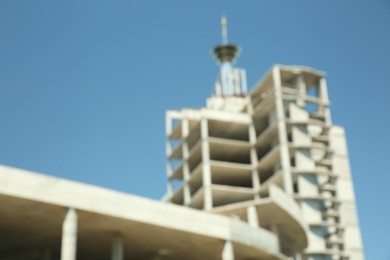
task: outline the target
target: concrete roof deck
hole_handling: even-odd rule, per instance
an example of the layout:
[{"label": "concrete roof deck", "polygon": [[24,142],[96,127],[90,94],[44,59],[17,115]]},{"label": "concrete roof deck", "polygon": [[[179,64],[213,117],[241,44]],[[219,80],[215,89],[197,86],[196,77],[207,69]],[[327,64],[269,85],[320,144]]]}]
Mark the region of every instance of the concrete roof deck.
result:
[{"label": "concrete roof deck", "polygon": [[304,76],[304,80],[307,87],[307,88],[316,83],[320,78],[325,76],[326,74],[325,72],[314,69],[309,67],[292,65],[274,65],[279,67],[281,74],[282,81],[287,81],[291,78],[295,78],[297,74],[301,74]]},{"label": "concrete roof deck", "polygon": [[[78,259],[107,259],[109,255],[112,236],[117,232],[121,233],[125,242],[125,259],[145,259],[164,250],[166,254],[163,259],[219,259],[224,240],[232,240],[235,250],[236,259],[248,259],[255,256],[266,259],[287,259],[278,252],[278,243],[276,237],[271,233],[261,229],[254,229],[242,222],[225,217],[134,196],[102,188],[24,171],[0,165],[0,200],[2,204],[0,208],[0,228],[4,231],[0,235],[0,251],[15,255],[20,248],[27,249],[33,246],[51,246],[57,253],[60,243],[61,227],[65,212],[67,208],[75,208],[78,213]],[[190,257],[187,251],[191,251]]]}]

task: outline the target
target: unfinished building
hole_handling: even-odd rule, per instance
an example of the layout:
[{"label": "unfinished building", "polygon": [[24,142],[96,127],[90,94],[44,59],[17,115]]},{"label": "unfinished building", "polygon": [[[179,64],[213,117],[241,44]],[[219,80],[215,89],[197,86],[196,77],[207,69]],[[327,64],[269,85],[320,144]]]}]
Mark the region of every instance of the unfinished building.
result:
[{"label": "unfinished building", "polygon": [[[344,131],[342,127],[333,125],[331,120],[325,73],[307,67],[275,65],[247,94],[245,70],[232,67],[240,49],[236,46],[225,42],[214,49],[214,55],[220,64],[221,70],[216,82],[214,95],[207,100],[207,107],[199,109],[185,109],[167,112],[167,166],[168,180],[167,200],[175,204],[237,218],[256,228],[262,228],[277,234],[282,252],[286,255],[308,259],[363,259],[362,248]],[[303,220],[294,218],[294,213],[303,215]],[[299,221],[308,227],[302,231]],[[307,233],[308,245],[306,249],[306,242],[303,233]]]},{"label": "unfinished building", "polygon": [[132,259],[147,260],[253,260],[258,259],[293,260],[364,260],[356,210],[344,129],[331,123],[325,73],[306,67],[276,65],[247,93],[245,70],[232,66],[239,53],[238,47],[227,42],[226,20],[223,20],[223,43],[214,49],[214,55],[220,64],[220,73],[215,84],[214,95],[208,99],[206,108],[168,111],[166,118],[167,171],[168,177],[167,192],[162,201],[155,201],[119,192],[4,166],[0,167],[0,260],[78,260],[95,259],[128,260]]}]

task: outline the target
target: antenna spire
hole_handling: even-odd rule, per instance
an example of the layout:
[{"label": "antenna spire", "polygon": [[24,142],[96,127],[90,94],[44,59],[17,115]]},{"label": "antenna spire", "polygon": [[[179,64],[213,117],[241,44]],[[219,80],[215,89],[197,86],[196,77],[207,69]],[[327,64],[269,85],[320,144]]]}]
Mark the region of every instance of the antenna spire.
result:
[{"label": "antenna spire", "polygon": [[222,43],[224,44],[228,44],[228,32],[227,28],[228,24],[226,16],[222,16],[221,20],[222,32]]}]

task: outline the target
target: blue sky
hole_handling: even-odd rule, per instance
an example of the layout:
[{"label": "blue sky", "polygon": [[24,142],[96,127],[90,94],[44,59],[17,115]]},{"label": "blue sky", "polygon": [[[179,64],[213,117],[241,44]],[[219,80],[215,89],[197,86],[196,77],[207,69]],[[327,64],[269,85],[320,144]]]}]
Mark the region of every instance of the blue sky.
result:
[{"label": "blue sky", "polygon": [[390,212],[389,130],[390,96],[390,0],[354,1],[179,1],[0,1],[0,163],[52,175],[89,183],[157,199],[165,192],[165,110],[186,107],[201,107],[211,93],[218,69],[210,54],[210,50],[221,41],[219,19],[225,13],[229,20],[229,40],[242,46],[243,52],[237,65],[247,69],[248,82],[251,87],[273,64],[302,65],[326,71],[334,123],[346,128],[360,220],[367,259],[390,259],[388,240]]}]

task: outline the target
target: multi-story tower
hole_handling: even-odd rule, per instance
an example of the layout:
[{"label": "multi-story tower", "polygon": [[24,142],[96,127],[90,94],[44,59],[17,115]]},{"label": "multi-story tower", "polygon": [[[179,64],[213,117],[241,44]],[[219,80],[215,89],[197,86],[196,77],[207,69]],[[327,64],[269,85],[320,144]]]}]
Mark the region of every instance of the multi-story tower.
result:
[{"label": "multi-story tower", "polygon": [[[223,18],[223,43],[215,48],[213,52],[220,65],[220,74],[215,85],[214,95],[207,100],[207,107],[199,109],[185,109],[167,112],[167,154],[168,190],[166,199],[172,203],[234,217],[246,221],[254,227],[266,229],[278,235],[281,250],[284,255],[298,259],[364,259],[361,241],[344,131],[342,127],[332,125],[331,121],[325,74],[310,68],[305,67],[276,65],[246,94],[245,70],[232,67],[240,48],[227,42],[226,20]],[[296,224],[300,220],[299,215],[303,216],[305,228],[303,236]]]}]

